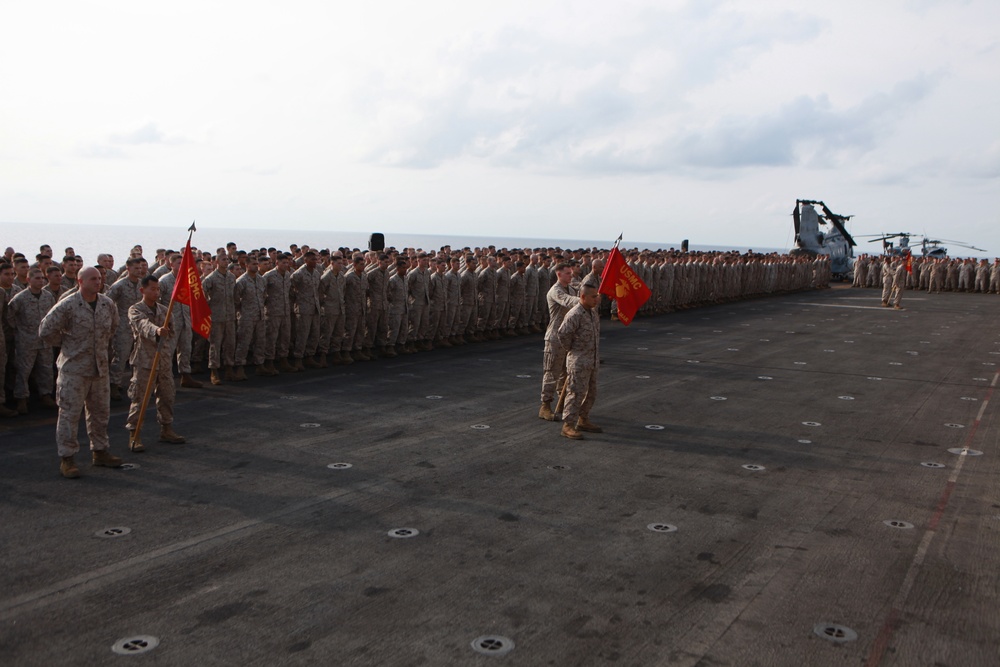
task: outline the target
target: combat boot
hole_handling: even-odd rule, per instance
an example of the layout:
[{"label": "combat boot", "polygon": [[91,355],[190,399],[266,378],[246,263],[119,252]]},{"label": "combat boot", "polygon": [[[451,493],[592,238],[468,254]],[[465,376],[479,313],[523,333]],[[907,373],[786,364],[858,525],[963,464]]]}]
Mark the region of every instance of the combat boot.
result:
[{"label": "combat boot", "polygon": [[222,380],[219,375],[218,369],[210,369],[210,380],[211,384],[217,386],[222,384]]},{"label": "combat boot", "polygon": [[58,407],[56,402],[51,396],[47,395],[43,395],[40,399],[41,406],[45,408],[54,409]]},{"label": "combat boot", "polygon": [[293,367],[294,372],[303,372],[305,369],[303,358],[299,357],[294,358]]},{"label": "combat boot", "polygon": [[279,371],[275,368],[273,360],[265,360],[264,367],[268,376],[275,376],[279,375]]},{"label": "combat boot", "polygon": [[390,358],[396,358],[397,354],[393,346],[383,346],[381,353],[383,357]]},{"label": "combat boot", "polygon": [[200,381],[196,380],[192,377],[190,373],[181,373],[181,379],[180,386],[184,388],[202,388],[204,384]]},{"label": "combat boot", "polygon": [[295,372],[295,368],[289,363],[287,358],[283,357],[278,360],[278,365],[277,370],[286,373]]},{"label": "combat boot", "polygon": [[182,436],[173,431],[171,424],[162,424],[159,439],[162,442],[173,444],[182,444],[186,442],[186,439]]},{"label": "combat boot", "polygon": [[123,460],[119,457],[112,455],[109,450],[96,450],[92,452],[92,461],[93,465],[114,468],[118,468],[123,464]]},{"label": "combat boot", "polygon": [[7,407],[0,402],[0,417],[14,417],[18,415],[18,412]]},{"label": "combat boot", "polygon": [[257,376],[270,376],[272,375],[264,363],[256,365],[255,374]]},{"label": "combat boot", "polygon": [[541,419],[549,421],[555,421],[555,416],[551,408],[551,401],[541,402],[541,404],[538,415]]},{"label": "combat boot", "polygon": [[69,456],[61,457],[60,468],[60,472],[64,478],[73,479],[80,477],[80,472],[74,460],[74,456]]},{"label": "combat boot", "polygon": [[442,348],[449,348],[453,347],[452,343],[446,338],[442,338],[435,342],[435,346]]},{"label": "combat boot", "polygon": [[234,367],[228,365],[224,367],[224,377],[226,381],[230,382],[234,382],[239,380],[238,376],[236,372],[233,371]]},{"label": "combat boot", "polygon": [[349,365],[355,362],[354,360],[348,351],[343,350],[339,353],[342,365]]},{"label": "combat boot", "polygon": [[116,401],[122,400],[122,396],[121,391],[119,386],[115,384],[110,384],[110,399]]},{"label": "combat boot", "polygon": [[142,452],[146,450],[141,440],[141,435],[134,430],[129,430],[129,449],[133,452]]},{"label": "combat boot", "polygon": [[572,426],[567,422],[564,422],[561,431],[561,435],[570,439],[578,440],[583,439],[583,435],[577,429]]},{"label": "combat boot", "polygon": [[235,367],[235,371],[234,376],[235,381],[246,381],[249,379],[245,373],[244,367],[243,365]]},{"label": "combat boot", "polygon": [[589,421],[589,418],[585,417],[580,417],[577,422],[575,430],[593,433],[602,433],[603,429],[599,426]]},{"label": "combat boot", "polygon": [[324,353],[318,353],[315,358],[318,368],[328,368],[329,364],[327,359],[327,355]]},{"label": "combat boot", "polygon": [[303,357],[297,362],[305,367],[311,369],[316,369],[320,367],[319,365],[313,357]]},{"label": "combat boot", "polygon": [[378,356],[374,348],[370,347],[367,347],[363,349],[364,354],[367,356],[369,361],[376,360]]},{"label": "combat boot", "polygon": [[22,415],[28,414],[28,402],[27,398],[21,398],[17,400],[17,405],[16,410],[17,414]]}]

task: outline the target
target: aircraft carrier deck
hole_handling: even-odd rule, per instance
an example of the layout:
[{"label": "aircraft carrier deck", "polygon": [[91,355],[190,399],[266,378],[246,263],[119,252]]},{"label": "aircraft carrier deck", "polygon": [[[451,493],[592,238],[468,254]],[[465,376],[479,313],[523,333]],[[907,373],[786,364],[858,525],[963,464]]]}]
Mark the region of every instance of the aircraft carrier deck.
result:
[{"label": "aircraft carrier deck", "polygon": [[113,470],[82,465],[82,480],[59,477],[52,412],[0,421],[0,549],[0,664],[7,665],[818,665],[996,665],[1000,660],[1000,465],[996,389],[1000,360],[1000,299],[993,295],[905,293],[902,312],[881,308],[877,291],[836,288],[639,318],[629,327],[603,321],[599,397],[591,418],[606,430],[577,443],[559,436],[559,425],[537,419],[542,337],[518,338],[178,393],[175,428],[189,444],[158,444],[151,410],[142,454],[126,453],[125,407],[114,404],[111,449],[138,467]]}]

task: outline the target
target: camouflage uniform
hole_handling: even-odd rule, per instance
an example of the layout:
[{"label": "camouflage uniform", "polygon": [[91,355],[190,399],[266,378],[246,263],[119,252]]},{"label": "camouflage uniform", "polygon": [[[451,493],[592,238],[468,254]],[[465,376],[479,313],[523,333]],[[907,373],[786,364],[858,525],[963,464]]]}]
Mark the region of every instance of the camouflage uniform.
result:
[{"label": "camouflage uniform", "polygon": [[114,340],[114,347],[110,370],[110,384],[121,387],[124,374],[126,361],[131,355],[133,339],[128,322],[128,309],[142,299],[138,279],[134,282],[125,275],[111,286],[106,295],[115,303],[118,311],[118,323]]},{"label": "camouflage uniform", "polygon": [[154,381],[157,419],[161,427],[173,423],[173,408],[176,390],[170,362],[176,346],[176,336],[171,335],[161,340],[156,331],[162,327],[166,317],[167,307],[158,302],[152,309],[143,300],[129,308],[129,325],[134,337],[134,343],[130,361],[132,368],[132,378],[127,392],[131,402],[125,428],[130,431],[136,430],[143,397],[150,380],[153,363],[158,347],[160,351],[160,357]]},{"label": "camouflage uniform", "polygon": [[496,270],[487,265],[478,269],[476,281],[478,300],[478,317],[477,330],[480,334],[492,328],[494,323],[496,302]]},{"label": "camouflage uniform", "polygon": [[447,313],[447,285],[445,274],[435,270],[431,274],[429,280],[429,292],[430,303],[428,313],[428,323],[426,339],[436,341],[443,337],[441,330],[442,320],[446,321]]},{"label": "camouflage uniform", "polygon": [[460,308],[461,300],[460,292],[461,288],[461,279],[458,272],[450,268],[445,274],[447,300],[446,313],[441,328],[438,333],[438,337],[443,338],[448,338],[460,335],[462,333],[457,327],[458,316]]},{"label": "camouflage uniform", "polygon": [[14,359],[16,371],[16,381],[13,395],[17,399],[26,399],[30,396],[28,380],[34,371],[38,392],[44,396],[50,396],[53,392],[53,370],[52,347],[39,337],[39,326],[43,318],[55,304],[55,300],[51,293],[42,288],[37,296],[32,294],[29,288],[17,293],[7,305],[6,317],[15,333],[15,350]]},{"label": "camouflage uniform", "polygon": [[345,335],[344,352],[357,352],[363,349],[365,338],[365,329],[367,298],[367,276],[363,272],[359,274],[352,268],[345,277],[344,290],[345,316]]},{"label": "camouflage uniform", "polygon": [[430,281],[429,269],[417,268],[410,270],[406,278],[409,303],[409,320],[410,328],[408,336],[408,342],[419,342],[424,341],[429,333]]},{"label": "camouflage uniform", "polygon": [[489,327],[491,329],[506,330],[508,327],[508,323],[510,304],[510,287],[511,275],[509,269],[504,266],[501,266],[495,270],[494,304],[493,319]]},{"label": "camouflage uniform", "polygon": [[318,265],[311,270],[304,264],[291,275],[292,300],[296,317],[295,340],[293,354],[295,358],[311,357],[315,355],[318,346],[322,311],[321,312],[320,285],[323,271]]},{"label": "camouflage uniform", "polygon": [[549,312],[548,325],[544,336],[543,375],[541,397],[541,403],[550,403],[555,396],[557,388],[564,383],[566,375],[566,351],[560,343],[558,331],[566,314],[579,302],[578,296],[571,287],[564,287],[558,282],[549,289],[546,297]]},{"label": "camouflage uniform", "polygon": [[290,281],[292,273],[288,271],[282,274],[275,268],[266,272],[263,277],[265,282],[265,313],[267,321],[267,344],[265,355],[267,360],[285,359],[289,356],[291,310],[290,305]]},{"label": "camouflage uniform", "polygon": [[477,321],[477,307],[476,274],[466,266],[459,272],[460,286],[460,309],[456,329],[459,335],[471,335],[475,333]]},{"label": "camouflage uniform", "polygon": [[509,285],[508,316],[505,322],[501,322],[501,326],[505,328],[519,328],[524,326],[523,318],[524,314],[526,294],[526,283],[525,274],[516,271],[511,275]]},{"label": "camouflage uniform", "polygon": [[406,279],[393,272],[387,284],[388,326],[388,344],[398,346],[406,344],[408,335],[408,318],[409,308]]},{"label": "camouflage uniform", "polygon": [[560,344],[566,351],[567,381],[563,417],[564,422],[575,427],[578,420],[587,421],[597,396],[598,354],[600,323],[596,308],[588,310],[579,303],[569,311],[558,330],[558,337]]},{"label": "camouflage uniform", "polygon": [[253,276],[249,273],[244,273],[235,282],[234,297],[237,314],[237,339],[235,357],[237,365],[244,365],[252,344],[252,364],[259,366],[264,365],[267,338],[265,314],[265,280],[259,273]]},{"label": "camouflage uniform", "polygon": [[345,308],[344,293],[345,273],[343,268],[336,274],[328,267],[321,278],[320,292],[323,310],[323,319],[320,337],[319,352],[324,355],[330,352],[340,353],[344,344],[345,320]]},{"label": "camouflage uniform", "polygon": [[56,429],[57,448],[60,457],[74,456],[79,450],[77,431],[81,414],[86,407],[86,428],[92,451],[108,450],[109,446],[107,428],[110,410],[110,397],[108,348],[120,324],[115,303],[108,296],[97,294],[95,304],[87,303],[79,292],[62,300],[45,316],[39,328],[39,335],[52,347],[61,347],[57,365],[59,371],[56,386],[56,394],[59,410]]},{"label": "camouflage uniform", "polygon": [[535,265],[529,264],[526,268],[524,275],[525,287],[525,301],[519,326],[524,327],[530,326],[536,324],[536,313],[538,306],[538,270]]},{"label": "camouflage uniform", "polygon": [[389,277],[388,269],[382,269],[378,263],[367,266],[366,273],[368,282],[367,293],[367,328],[365,342],[365,347],[385,346],[388,336],[388,315],[386,299],[387,284]]},{"label": "camouflage uniform", "polygon": [[235,278],[231,272],[227,271],[223,274],[216,269],[206,277],[203,283],[203,290],[211,310],[212,323],[209,341],[208,368],[219,369],[221,365],[231,367],[235,365],[235,331],[236,319],[234,295],[235,289]]}]

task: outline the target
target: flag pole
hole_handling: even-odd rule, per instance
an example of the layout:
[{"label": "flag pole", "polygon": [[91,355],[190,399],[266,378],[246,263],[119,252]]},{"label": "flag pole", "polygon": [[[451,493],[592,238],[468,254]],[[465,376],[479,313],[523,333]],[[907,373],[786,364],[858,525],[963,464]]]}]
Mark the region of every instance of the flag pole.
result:
[{"label": "flag pole", "polygon": [[[154,386],[160,358],[161,354],[160,342],[158,340],[149,378],[145,390],[135,429],[130,435],[129,446],[129,451],[134,451],[134,447],[136,443],[141,442],[141,431],[145,414]],[[171,297],[164,320],[163,328],[169,328],[172,312],[174,305],[174,293],[172,292]],[[194,220],[189,228],[189,237],[187,242],[189,245],[195,231],[196,231]],[[179,275],[177,279],[182,278]]]}]

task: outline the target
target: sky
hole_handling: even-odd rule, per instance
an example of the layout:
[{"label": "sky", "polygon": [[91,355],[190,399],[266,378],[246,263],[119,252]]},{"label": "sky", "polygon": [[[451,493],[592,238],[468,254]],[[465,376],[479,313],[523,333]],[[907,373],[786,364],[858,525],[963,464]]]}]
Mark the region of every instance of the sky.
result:
[{"label": "sky", "polygon": [[968,242],[1000,257],[1000,3],[995,0],[680,1],[607,0],[451,0],[339,2],[295,0],[230,2],[174,0],[168,3],[34,0],[4,4],[0,18],[0,227],[16,223],[159,226],[277,229],[376,231],[534,238],[616,239],[790,248],[795,199],[821,199],[837,214],[855,216],[848,229],[856,235],[906,231]]}]

